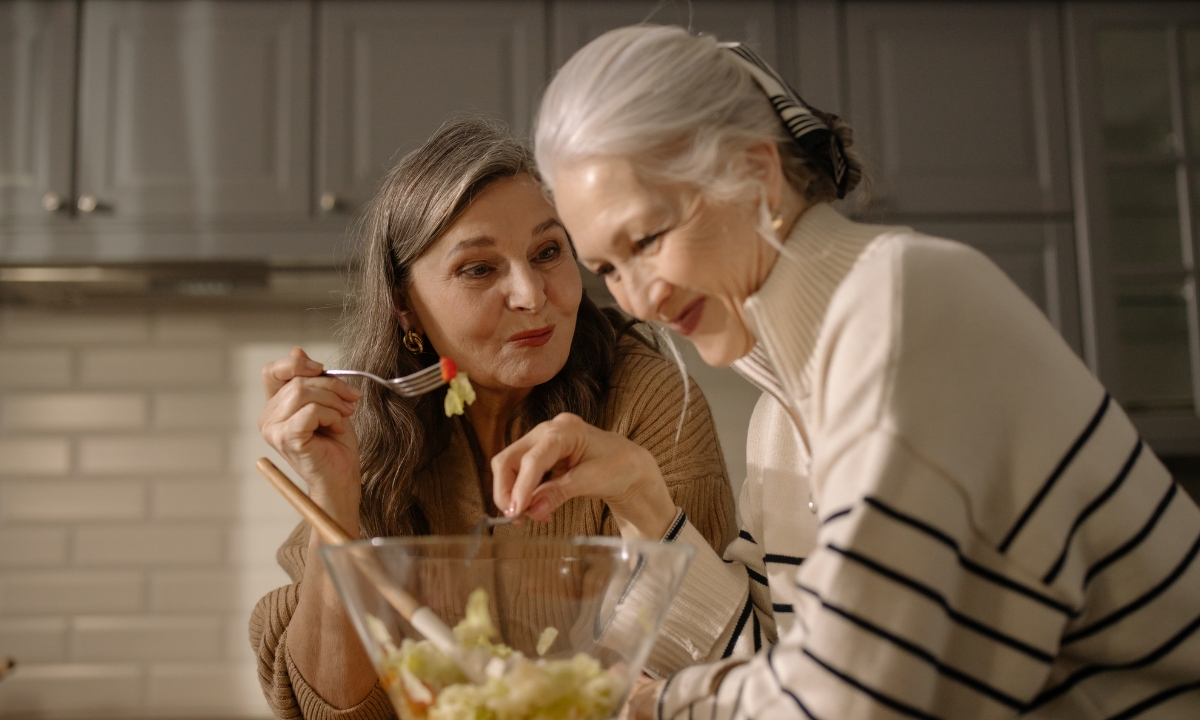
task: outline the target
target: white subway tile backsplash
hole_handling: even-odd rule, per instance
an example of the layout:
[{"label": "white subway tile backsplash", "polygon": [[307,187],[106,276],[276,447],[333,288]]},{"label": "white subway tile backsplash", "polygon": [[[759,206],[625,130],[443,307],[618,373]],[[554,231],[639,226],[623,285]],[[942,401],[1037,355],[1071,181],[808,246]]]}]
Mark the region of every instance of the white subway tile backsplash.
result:
[{"label": "white subway tile backsplash", "polygon": [[233,570],[198,570],[170,570],[156,571],[151,580],[151,609],[156,612],[165,613],[219,612],[228,612],[239,608],[239,574]]},{"label": "white subway tile backsplash", "polygon": [[77,564],[87,566],[175,565],[210,565],[218,563],[222,558],[222,528],[211,524],[189,525],[184,526],[119,524],[108,526],[83,527],[75,531],[72,556]]},{"label": "white subway tile backsplash", "polygon": [[110,520],[137,519],[146,515],[146,490],[143,482],[89,480],[83,481],[42,480],[0,483],[0,519],[11,521]]},{"label": "white subway tile backsplash", "polygon": [[290,581],[275,561],[275,551],[299,517],[253,469],[253,460],[264,453],[282,462],[259,438],[255,421],[262,407],[261,365],[300,344],[324,361],[336,356],[329,317],[303,311],[204,311],[54,312],[0,307],[0,655],[17,654],[20,670],[0,683],[0,719],[75,720],[96,717],[269,717],[246,634],[250,611],[263,594]]},{"label": "white subway tile backsplash", "polygon": [[127,713],[140,705],[143,693],[143,671],[139,666],[131,664],[56,664],[21,666],[0,684],[0,708],[5,716],[43,718],[68,713],[73,716],[104,717]]},{"label": "white subway tile backsplash", "polygon": [[171,429],[226,429],[234,427],[237,421],[237,398],[233,394],[218,392],[195,393],[165,392],[156,395],[153,402],[154,411],[153,415],[155,427]]},{"label": "white subway tile backsplash", "polygon": [[62,618],[0,618],[0,655],[14,658],[19,664],[30,663],[62,662],[67,658],[67,621]]},{"label": "white subway tile backsplash", "polygon": [[225,355],[220,349],[207,347],[163,348],[145,346],[82,350],[80,358],[80,381],[85,387],[106,388],[177,388],[220,387],[226,378]]},{"label": "white subway tile backsplash", "polygon": [[165,481],[154,484],[152,490],[152,510],[154,517],[165,519],[229,519],[237,516],[237,486],[231,482],[211,481]]},{"label": "white subway tile backsplash", "polygon": [[146,400],[142,395],[134,393],[42,393],[38,394],[8,395],[0,403],[0,428],[16,430],[123,430],[143,427],[147,420]]},{"label": "white subway tile backsplash", "polygon": [[66,564],[68,553],[68,531],[62,527],[16,526],[9,524],[0,528],[0,567],[11,568],[52,567]]},{"label": "white subway tile backsplash", "polygon": [[83,616],[73,619],[71,627],[70,656],[77,661],[105,661],[208,660],[218,658],[221,653],[221,624],[218,618],[201,616]]},{"label": "white subway tile backsplash", "polygon": [[241,567],[277,567],[276,552],[295,527],[296,523],[290,520],[282,521],[261,521],[250,525],[240,524],[231,528],[229,535],[228,558],[231,563]]},{"label": "white subway tile backsplash", "polygon": [[27,475],[62,475],[70,470],[70,445],[66,439],[49,437],[33,437],[7,436],[0,439],[0,476]]},{"label": "white subway tile backsplash", "polygon": [[57,571],[11,572],[0,576],[0,615],[131,613],[143,611],[145,604],[145,580],[140,571],[67,569]]},{"label": "white subway tile backsplash", "polygon": [[188,712],[194,716],[207,715],[232,715],[242,717],[269,717],[271,713],[257,680],[257,667],[251,663],[240,664],[218,663],[156,663],[151,668],[148,679],[147,704],[149,709],[169,708],[174,712]]},{"label": "white subway tile backsplash", "polygon": [[77,344],[88,343],[111,344],[141,341],[149,338],[149,320],[146,315],[139,313],[104,314],[72,313],[10,308],[0,312],[0,334],[6,341],[25,343],[64,343]]},{"label": "white subway tile backsplash", "polygon": [[187,474],[191,475],[217,472],[223,468],[223,438],[193,434],[174,434],[170,435],[91,437],[82,439],[79,444],[79,459],[81,471],[88,474]]},{"label": "white subway tile backsplash", "polygon": [[0,389],[31,389],[60,388],[68,386],[71,381],[72,368],[70,351],[63,349],[0,349]]}]

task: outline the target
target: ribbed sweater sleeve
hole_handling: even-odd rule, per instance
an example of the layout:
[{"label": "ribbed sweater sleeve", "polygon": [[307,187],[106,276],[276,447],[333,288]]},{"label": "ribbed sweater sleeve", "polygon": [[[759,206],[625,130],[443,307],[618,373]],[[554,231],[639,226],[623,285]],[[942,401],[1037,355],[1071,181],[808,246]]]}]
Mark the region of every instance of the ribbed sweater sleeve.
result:
[{"label": "ribbed sweater sleeve", "polygon": [[631,340],[623,341],[625,352],[614,374],[610,398],[602,426],[624,435],[651,452],[657,462],[672,497],[707,544],[719,554],[738,533],[734,501],[710,408],[699,386],[689,378],[685,404],[684,380],[679,367],[659,354]]}]

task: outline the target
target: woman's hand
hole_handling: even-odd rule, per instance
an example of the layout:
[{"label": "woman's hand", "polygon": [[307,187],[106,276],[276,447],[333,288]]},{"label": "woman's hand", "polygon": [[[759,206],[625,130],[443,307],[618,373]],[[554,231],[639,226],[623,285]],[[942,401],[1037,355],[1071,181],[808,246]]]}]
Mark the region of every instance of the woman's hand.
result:
[{"label": "woman's hand", "polygon": [[623,536],[638,539],[660,540],[675,517],[676,508],[654,459],[650,452],[623,436],[591,426],[576,415],[564,413],[539,425],[492,458],[494,501],[510,516],[525,511],[535,520],[548,521],[554,510],[572,497],[588,497],[602,499],[609,505]]},{"label": "woman's hand", "polygon": [[323,366],[312,360],[299,348],[293,348],[289,356],[265,365],[263,375],[267,403],[259,419],[259,427],[263,437],[306,481],[313,499],[352,532],[358,528],[358,503],[360,498],[358,441],[349,419],[355,411],[354,404],[362,395],[361,391],[337,378],[322,376]]},{"label": "woman's hand", "polygon": [[654,720],[655,711],[659,694],[665,685],[665,681],[657,681],[647,675],[641,674],[635,683],[627,700],[618,716],[618,720]]}]

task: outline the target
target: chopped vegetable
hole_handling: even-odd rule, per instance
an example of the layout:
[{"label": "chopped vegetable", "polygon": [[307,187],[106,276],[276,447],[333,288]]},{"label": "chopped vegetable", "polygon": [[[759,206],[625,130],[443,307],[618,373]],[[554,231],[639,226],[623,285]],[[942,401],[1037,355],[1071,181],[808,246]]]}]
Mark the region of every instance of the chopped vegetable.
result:
[{"label": "chopped vegetable", "polygon": [[454,377],[449,380],[449,387],[444,402],[444,410],[447,417],[463,414],[465,406],[474,403],[476,395],[469,381],[466,371],[458,371]]},{"label": "chopped vegetable", "polygon": [[444,382],[448,382],[455,378],[457,374],[457,370],[456,363],[451,359],[447,357],[440,357],[439,359],[441,370],[441,375]]},{"label": "chopped vegetable", "polygon": [[[489,663],[485,684],[471,684],[459,668],[428,641],[405,639],[397,649],[382,621],[367,615],[368,631],[383,653],[381,680],[403,720],[608,720],[614,716],[625,691],[625,682],[618,675],[605,671],[597,660],[581,652],[568,659],[531,659],[496,641],[498,634],[489,614],[487,592],[477,588],[468,599],[465,619],[454,628],[454,634],[464,649],[483,649],[494,657]],[[554,627],[544,629],[537,645],[539,656],[547,651],[559,634]]]},{"label": "chopped vegetable", "polygon": [[558,635],[558,630],[553,627],[547,627],[542,632],[536,647],[536,652],[539,657],[544,656],[556,640]]}]

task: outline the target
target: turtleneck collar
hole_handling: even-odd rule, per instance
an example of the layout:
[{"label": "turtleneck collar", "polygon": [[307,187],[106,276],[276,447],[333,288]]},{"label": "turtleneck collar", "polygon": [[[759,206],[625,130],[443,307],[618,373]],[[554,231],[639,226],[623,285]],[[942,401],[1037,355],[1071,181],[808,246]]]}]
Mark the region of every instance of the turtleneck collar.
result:
[{"label": "turtleneck collar", "polygon": [[801,215],[783,243],[783,248],[763,285],[744,302],[746,317],[757,343],[750,353],[733,364],[736,370],[789,407],[807,398],[810,392],[811,369],[809,364],[827,308],[836,289],[874,239],[898,228],[861,224],[848,220],[827,204],[821,203],[809,208]]}]

